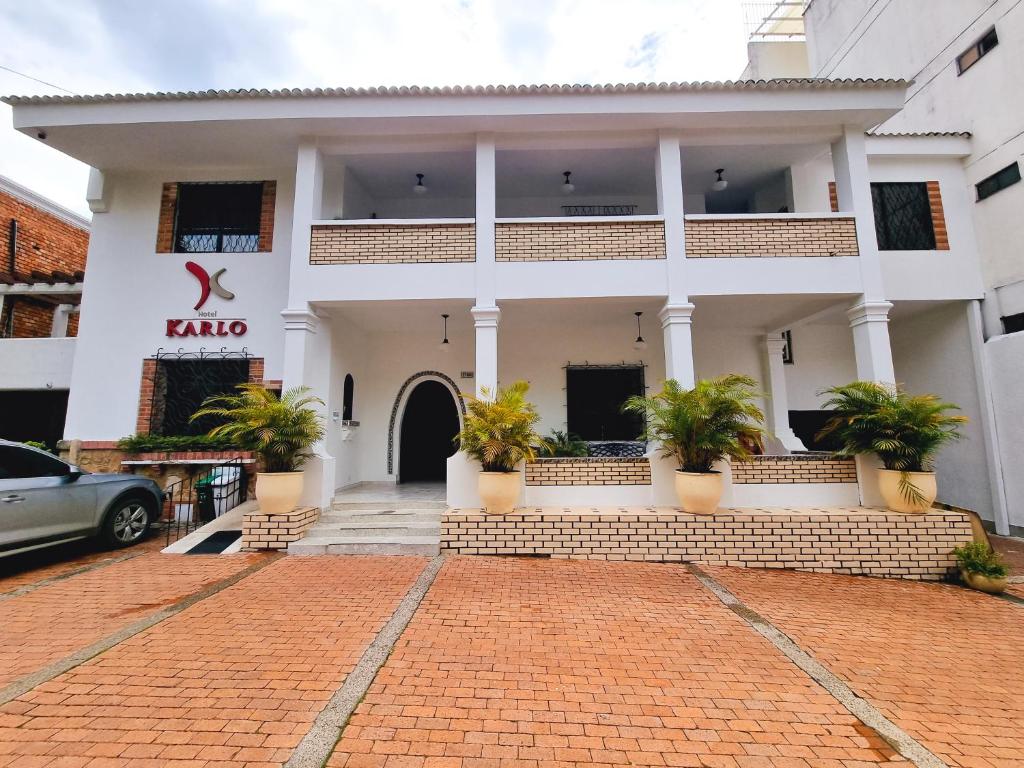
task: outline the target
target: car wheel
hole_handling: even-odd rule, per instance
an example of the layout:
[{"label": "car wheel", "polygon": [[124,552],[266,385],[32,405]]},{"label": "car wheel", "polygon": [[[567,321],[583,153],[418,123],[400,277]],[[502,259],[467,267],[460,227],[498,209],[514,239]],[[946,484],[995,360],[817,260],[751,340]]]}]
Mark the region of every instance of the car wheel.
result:
[{"label": "car wheel", "polygon": [[135,497],[129,497],[116,501],[106,518],[102,530],[102,537],[109,546],[116,547],[125,547],[138,543],[147,535],[152,517],[152,512],[142,499]]}]

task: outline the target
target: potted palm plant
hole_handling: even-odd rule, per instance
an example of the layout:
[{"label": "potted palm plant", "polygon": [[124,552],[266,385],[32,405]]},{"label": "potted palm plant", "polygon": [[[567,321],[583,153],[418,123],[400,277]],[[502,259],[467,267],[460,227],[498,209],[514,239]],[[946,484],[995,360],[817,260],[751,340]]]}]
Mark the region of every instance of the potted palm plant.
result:
[{"label": "potted palm plant", "polygon": [[492,399],[489,389],[483,388],[480,399],[464,395],[467,402],[467,412],[462,429],[456,439],[463,451],[482,465],[478,483],[479,493],[486,513],[505,514],[513,511],[519,496],[520,476],[516,466],[522,461],[535,459],[537,447],[548,451],[547,443],[535,430],[540,418],[534,406],[524,398],[530,385],[524,381],[518,381],[507,388],[498,390]]},{"label": "potted palm plant", "polygon": [[224,422],[210,430],[209,436],[231,438],[243,449],[253,451],[261,458],[264,471],[258,472],[255,493],[261,511],[270,514],[288,513],[297,506],[303,491],[303,473],[300,466],[310,454],[310,448],[324,437],[323,419],[311,405],[323,404],[322,400],[308,394],[309,388],[301,387],[288,390],[279,397],[259,384],[251,383],[237,386],[238,393],[208,397],[190,420],[209,416],[221,418]]},{"label": "potted palm plant", "polygon": [[833,434],[843,443],[839,455],[876,455],[884,466],[879,470],[879,490],[888,508],[900,513],[923,513],[930,509],[937,495],[937,486],[932,464],[933,456],[942,445],[960,438],[959,427],[967,421],[966,417],[947,413],[959,408],[930,394],[910,395],[898,387],[867,381],[857,381],[827,389],[820,393],[831,397],[823,405],[835,413],[818,434],[819,438]]},{"label": "potted palm plant", "polygon": [[1001,556],[984,542],[972,542],[952,550],[959,564],[961,579],[971,588],[991,594],[1001,593],[1007,587],[1009,571]]},{"label": "potted palm plant", "polygon": [[698,381],[692,389],[682,388],[676,380],[667,380],[661,391],[651,396],[633,396],[622,406],[625,411],[642,414],[645,418],[645,431],[641,438],[659,443],[662,454],[674,457],[678,464],[675,477],[676,492],[683,511],[699,514],[714,514],[723,493],[723,475],[713,469],[714,463],[725,458],[744,460],[751,458],[750,446],[761,444],[763,413],[755,403],[756,383],[751,377],[735,374],[728,374],[716,378]]}]

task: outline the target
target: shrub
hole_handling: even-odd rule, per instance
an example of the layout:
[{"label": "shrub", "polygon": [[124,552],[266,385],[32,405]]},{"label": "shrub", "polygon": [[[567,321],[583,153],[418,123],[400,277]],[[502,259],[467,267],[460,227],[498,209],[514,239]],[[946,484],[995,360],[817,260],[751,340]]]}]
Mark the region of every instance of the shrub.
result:
[{"label": "shrub", "polygon": [[546,441],[549,447],[550,454],[555,457],[585,457],[589,456],[589,449],[587,443],[574,434],[558,430],[553,430],[550,434]]},{"label": "shrub", "polygon": [[186,436],[166,436],[143,434],[122,438],[117,444],[119,449],[128,453],[160,452],[199,451],[213,451],[239,449],[238,441],[231,438],[222,436],[212,437],[208,435]]},{"label": "shrub", "polygon": [[1005,578],[1008,574],[1008,569],[1001,556],[985,543],[979,542],[972,542],[963,546],[954,549],[953,553],[962,569],[969,573],[978,574],[990,578]]},{"label": "shrub", "polygon": [[46,443],[41,441],[27,440],[23,444],[28,446],[52,453],[53,452]]},{"label": "shrub", "polygon": [[456,439],[464,453],[480,462],[484,472],[513,472],[520,461],[535,459],[537,450],[550,450],[547,442],[535,430],[540,418],[534,406],[524,398],[530,386],[524,381],[518,381],[505,389],[500,389],[492,400],[488,389],[483,389],[481,398],[465,396],[468,412],[464,420],[464,425]]},{"label": "shrub", "polygon": [[675,457],[682,472],[710,473],[715,462],[725,458],[744,460],[751,456],[751,447],[761,443],[763,412],[754,404],[756,382],[748,376],[728,374],[716,378],[698,381],[692,389],[685,389],[675,380],[666,381],[661,392],[651,396],[635,396],[626,401],[622,410],[641,414],[645,417],[646,427],[641,439],[660,443],[662,454]]}]

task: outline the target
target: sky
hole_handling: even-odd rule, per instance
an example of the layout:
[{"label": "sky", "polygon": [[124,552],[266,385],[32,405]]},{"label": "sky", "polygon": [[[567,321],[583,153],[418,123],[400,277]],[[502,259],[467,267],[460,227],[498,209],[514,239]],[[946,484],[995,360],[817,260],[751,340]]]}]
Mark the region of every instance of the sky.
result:
[{"label": "sky", "polygon": [[[387,85],[453,85],[721,80],[738,78],[746,62],[745,33],[739,0],[34,0],[0,0],[0,94],[82,94],[243,88],[332,87]],[[87,167],[11,129],[11,108],[0,104],[0,173],[75,211],[88,215],[84,195]]]}]

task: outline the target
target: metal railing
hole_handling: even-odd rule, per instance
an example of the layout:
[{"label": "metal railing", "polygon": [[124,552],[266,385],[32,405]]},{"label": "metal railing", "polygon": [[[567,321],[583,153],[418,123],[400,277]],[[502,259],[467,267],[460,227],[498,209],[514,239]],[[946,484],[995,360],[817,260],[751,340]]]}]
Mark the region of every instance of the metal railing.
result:
[{"label": "metal railing", "polygon": [[164,490],[162,521],[165,527],[165,546],[194,531],[234,508],[246,500],[247,492],[247,478],[243,457],[235,457],[210,467],[207,471],[168,484]]}]

